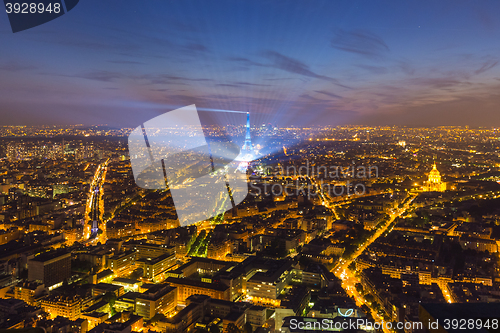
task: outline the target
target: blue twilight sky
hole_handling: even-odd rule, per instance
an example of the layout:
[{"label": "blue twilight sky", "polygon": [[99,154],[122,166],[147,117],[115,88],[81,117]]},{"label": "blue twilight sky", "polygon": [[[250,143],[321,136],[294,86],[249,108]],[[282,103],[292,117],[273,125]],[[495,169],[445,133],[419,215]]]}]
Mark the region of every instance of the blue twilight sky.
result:
[{"label": "blue twilight sky", "polygon": [[[159,114],[177,107],[194,104],[201,108],[251,111],[254,123],[309,125],[369,124],[374,125],[451,125],[500,126],[500,19],[500,1],[409,1],[265,0],[192,1],[186,0],[83,0],[69,13],[43,25],[13,35],[5,13],[0,13],[0,125],[67,124],[104,124],[133,127]],[[217,113],[218,123],[243,123],[245,115],[234,113]]]}]

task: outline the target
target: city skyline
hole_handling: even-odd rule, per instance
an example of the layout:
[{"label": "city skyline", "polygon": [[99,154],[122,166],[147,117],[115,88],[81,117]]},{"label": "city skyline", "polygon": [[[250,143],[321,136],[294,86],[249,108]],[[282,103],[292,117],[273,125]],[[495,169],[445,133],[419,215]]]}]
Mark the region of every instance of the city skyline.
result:
[{"label": "city skyline", "polygon": [[[161,332],[212,332],[211,326],[226,332],[278,332],[288,329],[294,332],[294,323],[313,323],[316,317],[334,324],[337,320],[360,321],[373,325],[403,323],[418,330],[435,311],[454,311],[456,305],[474,313],[475,325],[498,327],[497,318],[486,321],[498,298],[498,258],[500,239],[500,172],[498,131],[463,127],[419,128],[348,126],[314,130],[252,128],[250,136],[274,143],[275,151],[249,163],[249,194],[233,210],[214,203],[215,216],[188,226],[180,227],[179,210],[190,206],[178,207],[171,190],[146,190],[136,185],[123,133],[101,128],[77,129],[84,135],[58,136],[76,128],[43,128],[45,136],[28,136],[32,128],[20,127],[17,136],[1,138],[0,257],[10,259],[0,269],[0,281],[5,291],[0,304],[31,305],[41,315],[31,321],[31,313],[13,309],[17,321],[0,321],[0,327],[67,327],[72,332],[98,333],[112,328]],[[176,185],[194,192],[196,161],[174,166],[176,176],[186,180]],[[248,127],[243,124],[236,130],[244,140]],[[383,326],[384,333],[396,333],[394,328]],[[375,332],[364,324],[363,331]],[[207,310],[208,318],[198,315]],[[172,130],[180,136],[181,129]]]}]

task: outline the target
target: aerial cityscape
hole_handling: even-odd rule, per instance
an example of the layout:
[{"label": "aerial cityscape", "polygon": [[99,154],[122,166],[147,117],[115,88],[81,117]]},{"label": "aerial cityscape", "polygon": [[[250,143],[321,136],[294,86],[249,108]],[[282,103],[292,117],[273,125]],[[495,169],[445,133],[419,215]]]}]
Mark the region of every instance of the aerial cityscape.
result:
[{"label": "aerial cityscape", "polygon": [[41,333],[243,333],[366,332],[371,333],[500,332],[500,95],[499,2],[418,1],[232,1],[100,1],[54,0],[61,15],[45,22],[12,19],[14,14],[22,15],[20,3],[6,0],[6,20],[0,19],[0,119],[0,332]]},{"label": "aerial cityscape", "polygon": [[[337,326],[349,319],[406,323],[406,332],[419,332],[414,323],[424,322],[421,303],[438,304],[496,302],[499,298],[500,184],[499,129],[452,127],[421,128],[348,126],[307,128],[274,128],[270,130],[244,124],[231,130],[242,137],[263,135],[277,147],[274,153],[249,162],[249,194],[241,204],[210,219],[181,228],[169,190],[147,190],[136,187],[125,143],[129,129],[111,130],[97,126],[3,128],[3,133],[17,133],[2,138],[2,180],[1,211],[2,301],[9,314],[2,322],[4,328],[38,327],[53,328],[69,327],[69,331],[113,332],[122,330],[168,332],[221,330],[233,332],[292,331],[296,318],[327,319]],[[435,309],[423,307],[430,317]],[[366,332],[376,330],[365,323]],[[254,145],[245,138],[243,145]]]}]

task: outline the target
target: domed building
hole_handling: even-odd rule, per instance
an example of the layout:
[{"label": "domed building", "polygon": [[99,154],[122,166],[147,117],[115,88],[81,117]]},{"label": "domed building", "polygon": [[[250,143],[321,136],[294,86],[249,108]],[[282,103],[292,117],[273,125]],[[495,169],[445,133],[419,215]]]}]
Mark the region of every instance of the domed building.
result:
[{"label": "domed building", "polygon": [[434,163],[432,169],[429,174],[428,181],[424,182],[424,191],[441,192],[445,191],[446,189],[446,183],[441,181],[441,175],[440,173],[437,169],[436,163]]}]

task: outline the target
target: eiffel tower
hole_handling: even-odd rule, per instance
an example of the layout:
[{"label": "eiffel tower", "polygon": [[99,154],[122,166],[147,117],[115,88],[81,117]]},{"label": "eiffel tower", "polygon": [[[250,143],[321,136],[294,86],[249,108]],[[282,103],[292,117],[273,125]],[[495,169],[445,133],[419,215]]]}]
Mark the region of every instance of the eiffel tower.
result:
[{"label": "eiffel tower", "polygon": [[250,115],[248,111],[247,113],[246,132],[246,134],[244,144],[242,148],[242,153],[243,153],[245,157],[249,157],[251,159],[249,160],[253,159],[253,156],[254,152],[251,140],[250,125]]}]

